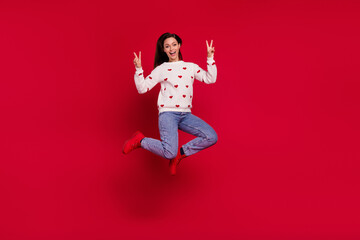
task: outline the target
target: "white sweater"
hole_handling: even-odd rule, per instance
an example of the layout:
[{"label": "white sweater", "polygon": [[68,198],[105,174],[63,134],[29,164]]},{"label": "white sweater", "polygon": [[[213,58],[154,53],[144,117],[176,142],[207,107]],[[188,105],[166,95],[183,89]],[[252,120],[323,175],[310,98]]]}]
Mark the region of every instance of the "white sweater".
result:
[{"label": "white sweater", "polygon": [[136,87],[139,93],[142,94],[151,90],[157,83],[161,83],[161,90],[160,90],[157,103],[159,112],[170,111],[191,112],[193,95],[193,87],[194,79],[196,79],[207,84],[215,83],[217,76],[217,69],[213,58],[207,58],[207,72],[202,69],[195,63],[181,61],[171,62],[165,62],[158,66],[144,79],[143,68],[137,68],[134,77]]}]

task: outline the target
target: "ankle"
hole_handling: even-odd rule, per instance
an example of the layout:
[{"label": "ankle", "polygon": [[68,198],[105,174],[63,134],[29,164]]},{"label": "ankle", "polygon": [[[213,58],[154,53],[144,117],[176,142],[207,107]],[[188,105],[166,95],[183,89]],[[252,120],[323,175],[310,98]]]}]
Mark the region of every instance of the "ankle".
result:
[{"label": "ankle", "polygon": [[180,151],[181,156],[185,155],[183,148],[181,146]]}]

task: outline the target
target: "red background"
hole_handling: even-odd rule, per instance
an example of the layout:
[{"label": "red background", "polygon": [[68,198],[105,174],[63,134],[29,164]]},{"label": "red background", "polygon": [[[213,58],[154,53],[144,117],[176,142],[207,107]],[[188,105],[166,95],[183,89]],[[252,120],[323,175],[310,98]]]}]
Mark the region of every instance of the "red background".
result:
[{"label": "red background", "polygon": [[[359,75],[360,10],[358,1],[229,1],[185,1],[138,1],[124,3],[120,1],[1,1],[0,8],[1,102],[0,239],[318,239],[360,239],[359,148]],[[194,62],[206,69],[206,40],[214,40],[218,79],[212,86],[196,82],[193,113],[210,123],[218,133],[219,139],[216,145],[181,162],[176,177],[169,176],[168,161],[143,150],[138,150],[126,156],[121,153],[122,143],[138,129],[147,136],[159,138],[156,103],[159,86],[143,96],[137,93],[134,82],[133,52],[142,51],[143,67],[147,76],[152,69],[157,38],[166,31],[178,34],[183,40],[182,52],[185,61]],[[179,142],[184,143],[193,137],[182,132]]]}]

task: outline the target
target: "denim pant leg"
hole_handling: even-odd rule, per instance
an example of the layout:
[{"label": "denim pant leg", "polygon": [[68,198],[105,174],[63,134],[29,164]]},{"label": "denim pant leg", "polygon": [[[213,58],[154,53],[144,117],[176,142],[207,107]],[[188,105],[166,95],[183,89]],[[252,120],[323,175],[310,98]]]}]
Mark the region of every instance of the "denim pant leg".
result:
[{"label": "denim pant leg", "polygon": [[164,158],[168,159],[172,159],[176,157],[178,152],[178,124],[180,119],[179,115],[174,112],[163,112],[159,114],[159,128],[161,141],[151,138],[144,138],[141,143],[141,147],[147,150]]},{"label": "denim pant leg", "polygon": [[182,147],[186,156],[189,156],[209,147],[213,145],[217,142],[218,137],[216,132],[211,126],[201,119],[190,113],[185,116],[179,124],[179,129],[185,132],[193,135],[198,137],[183,145]]}]

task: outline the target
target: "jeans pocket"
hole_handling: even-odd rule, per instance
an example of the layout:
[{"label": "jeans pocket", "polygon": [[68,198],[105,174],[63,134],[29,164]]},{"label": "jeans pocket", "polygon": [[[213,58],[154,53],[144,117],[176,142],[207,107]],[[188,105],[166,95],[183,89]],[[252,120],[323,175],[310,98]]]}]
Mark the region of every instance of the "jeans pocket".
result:
[{"label": "jeans pocket", "polygon": [[164,119],[165,116],[163,115],[167,112],[161,112],[158,116],[158,120],[159,130],[161,131],[163,129],[164,121],[167,121],[165,120]]}]

